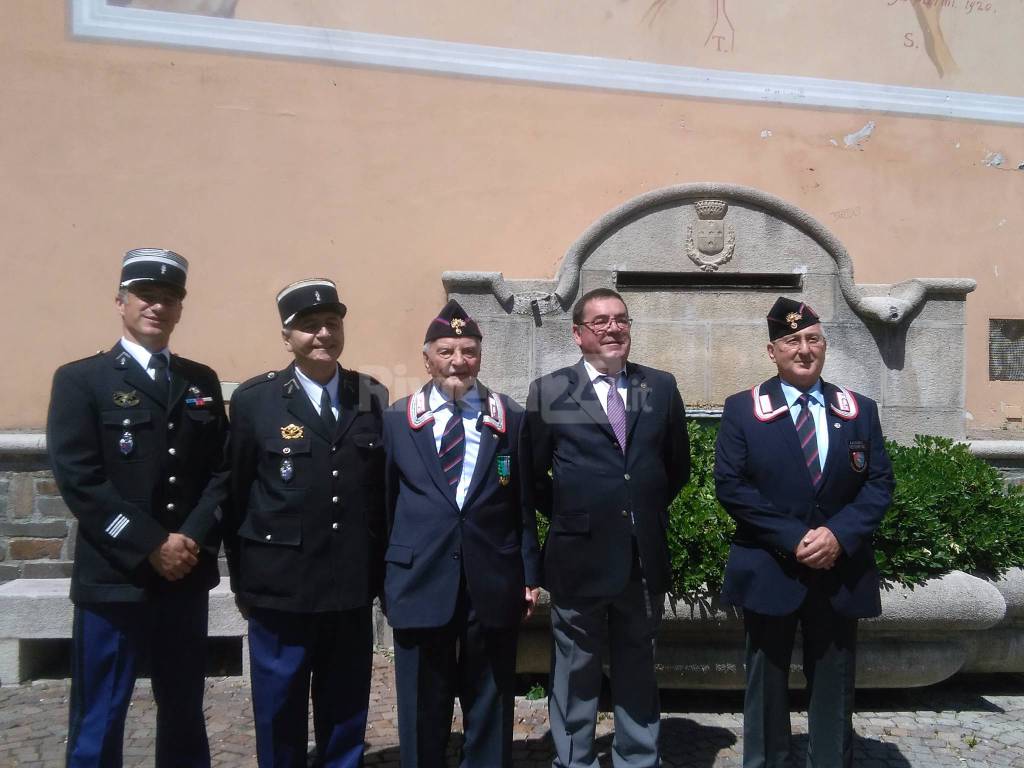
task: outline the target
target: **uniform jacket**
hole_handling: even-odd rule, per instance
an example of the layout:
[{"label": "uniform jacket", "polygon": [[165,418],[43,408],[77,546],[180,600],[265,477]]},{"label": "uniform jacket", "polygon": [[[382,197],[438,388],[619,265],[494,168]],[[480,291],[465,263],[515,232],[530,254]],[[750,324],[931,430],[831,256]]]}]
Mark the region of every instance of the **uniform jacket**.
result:
[{"label": "uniform jacket", "polygon": [[[722,600],[768,615],[784,615],[797,611],[812,584],[825,589],[836,612],[849,617],[872,617],[880,613],[879,578],[871,543],[872,537],[891,501],[894,484],[892,468],[885,449],[875,401],[825,381],[821,382],[828,412],[829,444],[821,481],[814,489],[778,376],[726,400],[716,446],[715,478],[718,500],[738,523],[725,572]],[[808,529],[827,526],[839,541],[843,552],[831,570],[814,570],[798,564],[792,552]]]},{"label": "uniform jacket", "polygon": [[[225,445],[227,425],[218,377],[209,367],[171,354],[169,395],[160,395],[155,381],[119,343],[109,351],[62,366],[55,372],[47,425],[47,443],[54,474],[64,500],[78,522],[71,590],[72,600],[83,603],[141,601],[155,591],[209,589],[218,582],[217,558],[220,540],[219,507],[226,493]],[[198,564],[186,578],[170,583],[155,572],[147,558],[172,532],[188,535],[203,547]]]},{"label": "uniform jacket", "polygon": [[[523,473],[518,458],[518,446],[523,420],[522,408],[504,394],[492,393],[478,383],[482,406],[480,446],[474,472],[462,509],[457,506],[455,489],[447,485],[439,460],[432,428],[433,416],[426,405],[431,383],[417,393],[394,404],[385,417],[385,443],[387,450],[387,505],[390,536],[386,557],[385,602],[389,624],[398,629],[445,626],[453,616],[463,573],[474,611],[484,626],[517,626],[523,615],[525,586],[539,584],[539,558],[534,518],[524,514]],[[507,472],[499,472],[499,465],[507,466]]]},{"label": "uniform jacket", "polygon": [[624,455],[582,362],[560,369],[531,383],[527,407],[527,438],[523,442],[532,478],[533,505],[551,520],[544,553],[544,578],[547,589],[557,597],[597,597],[618,595],[627,585],[632,569],[634,536],[648,589],[653,593],[667,592],[671,571],[666,534],[669,505],[689,478],[690,460],[684,406],[672,374],[632,363],[626,365],[627,448]]},{"label": "uniform jacket", "polygon": [[297,379],[293,366],[258,376],[240,385],[231,398],[232,427],[230,500],[225,517],[225,542],[233,590],[246,605],[296,612],[336,611],[369,605],[378,590],[384,541],[382,417],[388,390],[368,376],[341,369],[338,391],[339,413],[335,433],[331,435]]}]

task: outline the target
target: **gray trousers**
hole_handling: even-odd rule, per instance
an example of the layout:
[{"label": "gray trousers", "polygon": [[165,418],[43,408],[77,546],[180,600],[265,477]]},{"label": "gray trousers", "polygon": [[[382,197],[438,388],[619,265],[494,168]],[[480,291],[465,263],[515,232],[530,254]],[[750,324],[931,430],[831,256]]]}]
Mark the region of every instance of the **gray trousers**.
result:
[{"label": "gray trousers", "polygon": [[803,637],[803,666],[809,692],[807,768],[850,768],[853,763],[853,740],[852,717],[854,701],[857,619],[835,614],[827,598],[817,589],[811,589],[804,603],[796,613],[779,617],[744,610],[746,641],[746,690],[744,708],[743,768],[783,768],[789,765],[790,743],[790,723],[788,693],[789,674],[797,624],[801,625]]},{"label": "gray trousers", "polygon": [[552,597],[551,618],[554,644],[549,699],[549,723],[555,750],[554,768],[598,768],[594,740],[599,697],[602,679],[601,647],[607,639],[615,728],[612,757],[615,768],[654,768],[659,765],[660,705],[654,667],[655,641],[663,610],[663,595],[648,595],[637,567],[626,589],[615,597],[585,598]]}]

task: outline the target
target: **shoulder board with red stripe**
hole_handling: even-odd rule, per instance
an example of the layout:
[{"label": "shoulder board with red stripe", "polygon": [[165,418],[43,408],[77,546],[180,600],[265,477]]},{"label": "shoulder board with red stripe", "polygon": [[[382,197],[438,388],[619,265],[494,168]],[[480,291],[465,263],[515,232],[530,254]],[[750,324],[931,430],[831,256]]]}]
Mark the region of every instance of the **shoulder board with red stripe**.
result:
[{"label": "shoulder board with red stripe", "polygon": [[832,385],[836,388],[832,394],[830,406],[830,410],[839,417],[845,420],[852,420],[856,419],[859,413],[859,406],[853,392],[839,385]]},{"label": "shoulder board with red stripe", "polygon": [[762,393],[761,389],[762,385],[760,384],[753,386],[751,392],[753,403],[753,410],[755,418],[761,422],[769,422],[774,420],[789,410],[788,405],[784,402],[780,407],[774,408],[770,397],[767,393]]},{"label": "shoulder board with red stripe", "polygon": [[407,405],[407,417],[410,428],[417,431],[425,425],[434,422],[434,415],[427,405],[426,389],[422,389],[409,397]]},{"label": "shoulder board with red stripe", "polygon": [[482,417],[482,424],[490,428],[495,432],[499,434],[504,434],[506,430],[506,414],[505,407],[500,398],[497,394],[492,392],[488,396],[487,400],[488,408],[488,413],[484,413]]}]

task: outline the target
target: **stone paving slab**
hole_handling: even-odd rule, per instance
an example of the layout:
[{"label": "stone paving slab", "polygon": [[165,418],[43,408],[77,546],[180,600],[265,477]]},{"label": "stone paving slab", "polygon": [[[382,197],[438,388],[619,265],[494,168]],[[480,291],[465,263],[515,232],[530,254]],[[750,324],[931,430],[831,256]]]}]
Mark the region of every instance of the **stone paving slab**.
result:
[{"label": "stone paving slab", "polygon": [[[1024,768],[1024,675],[962,680],[926,689],[859,692],[854,724],[858,735],[854,764],[859,768],[967,768],[997,766]],[[742,750],[741,694],[733,692],[666,692],[663,696],[662,750],[665,767],[728,768],[740,766]],[[0,765],[4,768],[59,768],[63,765],[69,685],[68,680],[45,680],[23,685],[0,688]],[[239,677],[209,678],[206,697],[207,720],[214,767],[235,768],[255,766],[254,740],[248,684]],[[371,697],[366,765],[375,768],[398,768],[397,729],[392,665],[387,655],[376,655]],[[551,749],[544,701],[517,700],[514,765],[531,768],[550,765]],[[155,709],[146,680],[136,686],[125,733],[125,768],[152,767]],[[806,713],[797,709],[792,713],[796,766],[804,765],[806,744]],[[613,718],[602,711],[598,726],[601,767],[609,768]],[[455,754],[461,731],[460,716],[456,712],[449,765],[457,765]],[[794,707],[804,706],[800,696],[794,696]]]}]

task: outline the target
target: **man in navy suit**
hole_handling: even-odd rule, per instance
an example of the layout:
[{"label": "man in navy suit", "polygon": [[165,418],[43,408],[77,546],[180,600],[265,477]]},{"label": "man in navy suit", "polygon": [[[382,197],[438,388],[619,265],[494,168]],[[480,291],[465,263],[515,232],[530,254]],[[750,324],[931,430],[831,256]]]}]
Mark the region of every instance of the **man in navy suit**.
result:
[{"label": "man in navy suit", "polygon": [[879,577],[870,540],[891,501],[894,482],[874,400],[820,379],[827,343],[817,314],[807,305],[781,296],[768,314],[768,354],[779,375],[727,399],[717,440],[715,474],[718,499],[737,523],[724,578],[722,600],[743,607],[747,652],[743,767],[771,767],[787,765],[790,735],[788,677],[797,623],[802,629],[804,670],[810,694],[808,766],[852,766],[852,723],[857,619],[880,614]]},{"label": "man in navy suit", "polygon": [[344,347],[344,321],[347,311],[330,279],[306,279],[287,286],[277,296],[284,345],[294,360],[285,369],[262,374],[240,385],[231,399],[231,494],[225,521],[225,545],[236,601],[247,616],[257,760],[261,768],[306,768],[309,700],[311,691],[318,765],[324,768],[356,768],[362,765],[372,663],[372,602],[380,587],[384,541],[384,482],[381,426],[388,391],[371,377],[341,367],[338,362]]},{"label": "man in navy suit", "polygon": [[389,545],[386,552],[385,609],[394,633],[401,765],[405,768],[442,768],[457,694],[462,705],[465,736],[461,764],[464,768],[504,768],[511,765],[516,647],[519,622],[532,611],[538,596],[539,570],[535,518],[525,514],[518,446],[523,419],[521,408],[505,395],[490,391],[478,381],[482,335],[476,322],[454,301],[449,302],[427,328],[423,360],[431,380],[418,392],[397,402],[385,416],[385,434]]},{"label": "man in navy suit", "polygon": [[551,520],[544,555],[544,583],[551,595],[554,649],[549,702],[551,732],[556,752],[554,768],[597,768],[594,737],[602,676],[601,649],[607,637],[615,722],[613,761],[615,768],[645,768],[659,765],[660,710],[653,651],[671,571],[667,540],[668,507],[689,477],[690,458],[684,406],[672,374],[628,362],[631,320],[620,294],[604,287],[584,294],[573,307],[573,338],[584,356],[578,363],[533,381],[528,398],[524,459],[532,478],[533,506]]},{"label": "man in navy suit", "polygon": [[225,448],[227,425],[218,377],[209,367],[169,353],[168,342],[182,312],[188,264],[182,256],[164,249],[138,248],[124,256],[116,305],[122,321],[122,338],[111,350],[63,366],[55,372],[47,426],[47,442],[56,482],[78,525],[70,595],[74,605],[70,708],[66,760],[71,768],[120,768],[125,720],[139,668],[148,659],[157,715],[155,766],[159,768],[209,768],[210,756],[203,710],[208,620],[208,590],[218,583],[217,555],[220,543],[219,507],[226,494]]}]

